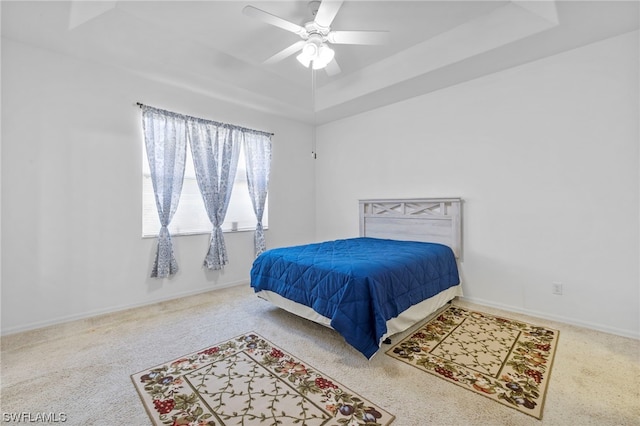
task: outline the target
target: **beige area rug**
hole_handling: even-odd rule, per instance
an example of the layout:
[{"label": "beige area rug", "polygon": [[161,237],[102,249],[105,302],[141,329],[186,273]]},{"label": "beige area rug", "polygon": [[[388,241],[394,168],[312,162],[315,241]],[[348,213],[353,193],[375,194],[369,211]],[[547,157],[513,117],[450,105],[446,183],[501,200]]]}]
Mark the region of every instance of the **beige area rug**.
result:
[{"label": "beige area rug", "polygon": [[310,425],[390,425],[395,417],[312,367],[298,360],[255,333],[251,332],[200,351],[149,369],[131,376],[146,409],[154,424],[159,425]]},{"label": "beige area rug", "polygon": [[546,390],[559,335],[559,331],[451,306],[387,351],[388,355],[461,386],[537,418],[541,420]]}]

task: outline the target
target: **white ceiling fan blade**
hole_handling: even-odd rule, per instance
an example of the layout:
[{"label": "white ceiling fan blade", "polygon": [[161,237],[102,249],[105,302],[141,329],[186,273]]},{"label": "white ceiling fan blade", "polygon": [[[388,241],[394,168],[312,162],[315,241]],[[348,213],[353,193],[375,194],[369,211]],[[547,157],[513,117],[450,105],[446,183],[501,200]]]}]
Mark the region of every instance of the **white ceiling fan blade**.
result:
[{"label": "white ceiling fan blade", "polygon": [[343,1],[323,0],[320,5],[314,20],[319,26],[329,28],[339,10],[342,5]]},{"label": "white ceiling fan blade", "polygon": [[368,45],[384,45],[389,43],[389,33],[385,31],[331,31],[327,38],[329,42],[336,44],[345,44]]},{"label": "white ceiling fan blade", "polygon": [[294,54],[303,48],[305,41],[301,40],[286,48],[272,56],[264,61],[264,64],[270,65],[282,60]]},{"label": "white ceiling fan blade", "polygon": [[283,29],[294,33],[299,34],[304,33],[304,28],[298,25],[285,20],[279,17],[252,6],[245,6],[243,9],[243,13],[248,16],[259,19],[269,24]]},{"label": "white ceiling fan blade", "polygon": [[326,73],[330,76],[333,76],[340,73],[341,69],[334,57],[334,59],[330,62],[329,62],[325,68]]}]

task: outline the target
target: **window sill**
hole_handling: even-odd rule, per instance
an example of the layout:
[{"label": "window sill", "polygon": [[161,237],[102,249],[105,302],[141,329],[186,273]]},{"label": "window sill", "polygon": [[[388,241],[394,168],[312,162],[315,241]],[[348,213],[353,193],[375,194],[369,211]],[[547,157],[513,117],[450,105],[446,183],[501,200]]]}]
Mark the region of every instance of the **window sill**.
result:
[{"label": "window sill", "polygon": [[[192,231],[194,232],[189,232],[171,233],[171,237],[189,236],[200,235],[210,235],[212,231]],[[255,228],[240,228],[236,230],[227,229],[223,229],[223,234],[230,234],[250,232],[255,232]],[[156,238],[159,236],[156,234],[143,234],[141,238],[143,239],[152,238]],[[266,231],[268,231],[269,227],[262,228]]]}]

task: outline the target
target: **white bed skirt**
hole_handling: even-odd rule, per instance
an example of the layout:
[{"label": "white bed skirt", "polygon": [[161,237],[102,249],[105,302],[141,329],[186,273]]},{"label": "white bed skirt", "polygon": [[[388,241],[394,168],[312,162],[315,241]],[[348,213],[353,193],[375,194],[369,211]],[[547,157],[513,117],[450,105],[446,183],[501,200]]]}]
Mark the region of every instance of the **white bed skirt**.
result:
[{"label": "white bed skirt", "polygon": [[[408,308],[398,316],[387,321],[387,332],[380,339],[379,346],[388,337],[403,331],[423,320],[435,312],[455,297],[463,295],[461,283],[441,292],[434,296]],[[325,317],[319,314],[311,308],[285,298],[276,293],[267,290],[263,290],[256,293],[259,297],[270,302],[276,306],[292,313],[296,315],[331,328],[331,319]]]}]

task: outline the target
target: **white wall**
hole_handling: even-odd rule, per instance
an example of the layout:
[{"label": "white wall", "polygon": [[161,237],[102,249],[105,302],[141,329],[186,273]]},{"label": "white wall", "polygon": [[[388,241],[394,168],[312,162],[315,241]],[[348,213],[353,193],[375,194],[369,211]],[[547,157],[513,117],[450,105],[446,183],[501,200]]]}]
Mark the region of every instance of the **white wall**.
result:
[{"label": "white wall", "polygon": [[[316,215],[318,239],[356,236],[358,232],[357,203],[360,198],[461,196],[464,200],[464,259],[460,266],[467,298],[478,302],[583,325],[628,336],[640,337],[639,298],[639,108],[638,31],[544,59],[317,128]],[[554,281],[563,282],[563,296],[552,295],[551,290]]]},{"label": "white wall", "polygon": [[310,156],[312,127],[191,92],[96,63],[86,62],[2,39],[2,333],[8,333],[240,283],[247,284],[253,255],[253,234],[248,232],[225,234],[231,263],[221,272],[209,272],[201,267],[208,245],[209,235],[174,237],[174,248],[180,269],[176,276],[163,280],[149,278],[156,244],[155,239],[141,239],[141,182],[142,148],[141,111],[134,104],[139,101],[157,107],[257,129],[274,132],[269,222],[267,245],[272,246],[309,242],[314,236],[314,163]]},{"label": "white wall", "polygon": [[[638,31],[317,128],[318,160],[310,160],[311,127],[101,65],[77,60],[2,39],[2,267],[2,334],[246,282],[252,258],[252,233],[225,234],[232,262],[219,274],[201,268],[209,236],[174,237],[175,250],[181,271],[170,280],[149,279],[156,241],[141,238],[141,136],[139,102],[189,114],[274,132],[274,154],[267,242],[271,247],[358,235],[357,202],[358,198],[458,196],[464,197],[464,258],[461,267],[466,295],[472,300],[631,336],[639,337],[639,228]],[[564,296],[551,295],[552,281],[564,283]]]}]

